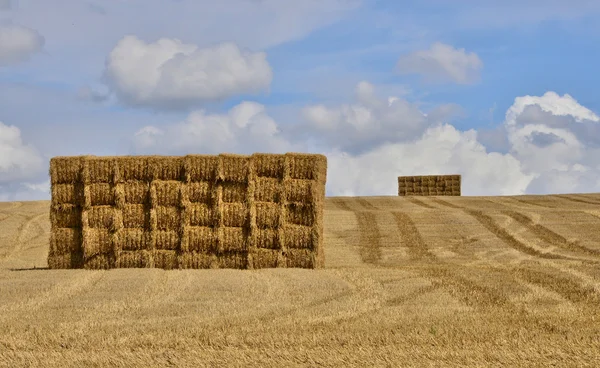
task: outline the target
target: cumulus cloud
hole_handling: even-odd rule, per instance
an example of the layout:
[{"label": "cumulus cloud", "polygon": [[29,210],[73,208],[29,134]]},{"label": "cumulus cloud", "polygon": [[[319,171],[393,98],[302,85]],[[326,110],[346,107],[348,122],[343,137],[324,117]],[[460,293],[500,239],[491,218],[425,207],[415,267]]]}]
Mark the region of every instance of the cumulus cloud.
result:
[{"label": "cumulus cloud", "polygon": [[41,157],[34,147],[23,143],[20,130],[14,126],[9,126],[0,122],[0,186],[19,181],[24,181],[32,179],[39,175],[43,168],[43,163]]},{"label": "cumulus cloud", "polygon": [[406,141],[422,135],[428,127],[461,113],[461,108],[456,105],[442,105],[427,114],[422,113],[417,106],[397,97],[384,98],[377,96],[374,85],[364,81],[358,84],[355,90],[356,100],[354,104],[345,104],[338,106],[328,107],[324,105],[312,105],[304,108],[303,113],[306,123],[297,128],[302,136],[311,135],[316,136],[328,146],[335,145],[344,152],[353,153],[365,152],[386,143]]},{"label": "cumulus cloud", "polygon": [[38,52],[43,48],[45,41],[44,37],[34,30],[23,26],[12,24],[0,24],[0,66],[4,66],[11,65],[26,61],[33,55]]},{"label": "cumulus cloud", "polygon": [[278,124],[267,114],[264,105],[252,102],[242,102],[223,114],[209,114],[202,110],[193,112],[182,122],[162,127],[148,126],[141,129],[134,135],[132,151],[136,153],[156,153],[167,154],[206,153],[215,154],[224,152],[237,153],[269,152],[280,153],[291,150],[296,151],[302,151],[306,149],[300,144],[295,144],[288,141],[282,136]]},{"label": "cumulus cloud", "polygon": [[272,71],[264,52],[251,52],[242,50],[232,43],[223,43],[213,47],[201,49],[194,45],[184,43],[176,39],[162,38],[153,43],[147,43],[134,36],[127,36],[121,39],[109,55],[106,62],[105,76],[119,98],[126,104],[156,107],[173,108],[192,106],[205,101],[217,100],[243,93],[255,93],[268,88],[272,79]]},{"label": "cumulus cloud", "polygon": [[510,147],[510,153],[521,162],[524,172],[535,176],[527,189],[528,193],[588,192],[600,191],[600,160],[598,155],[600,144],[600,118],[593,112],[580,104],[568,94],[561,96],[554,92],[550,91],[541,96],[526,96],[518,97],[506,113],[504,125]]},{"label": "cumulus cloud", "polygon": [[419,50],[412,53],[401,56],[398,61],[396,66],[399,73],[404,74],[418,74],[424,77],[427,82],[444,82],[451,81],[461,84],[470,84],[479,80],[479,75],[480,71],[483,67],[483,63],[475,52],[468,53],[463,49],[456,49],[451,46],[436,41],[428,50]]}]

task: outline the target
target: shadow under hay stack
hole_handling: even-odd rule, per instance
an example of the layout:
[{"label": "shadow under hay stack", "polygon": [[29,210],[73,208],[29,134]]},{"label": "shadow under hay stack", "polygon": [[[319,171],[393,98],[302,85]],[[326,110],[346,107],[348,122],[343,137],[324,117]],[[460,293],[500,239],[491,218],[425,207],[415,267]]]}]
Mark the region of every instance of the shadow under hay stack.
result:
[{"label": "shadow under hay stack", "polygon": [[402,176],[398,177],[398,196],[461,196],[461,175],[433,175],[431,176]]},{"label": "shadow under hay stack", "polygon": [[79,268],[100,269],[141,267],[172,268],[229,268],[250,269],[280,267],[322,268],[324,264],[323,239],[323,210],[327,165],[326,156],[313,154],[257,154],[249,156],[228,154],[212,155],[98,157],[94,156],[56,157],[50,160],[51,194],[51,235],[48,262],[50,269]]}]

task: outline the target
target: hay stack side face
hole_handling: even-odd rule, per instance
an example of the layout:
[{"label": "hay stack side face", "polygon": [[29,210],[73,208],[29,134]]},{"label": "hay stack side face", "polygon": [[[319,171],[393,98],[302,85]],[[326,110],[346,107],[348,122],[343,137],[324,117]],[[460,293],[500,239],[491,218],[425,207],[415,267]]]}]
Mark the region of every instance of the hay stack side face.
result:
[{"label": "hay stack side face", "polygon": [[461,175],[438,175],[436,176],[404,176],[398,177],[398,196],[461,196]]},{"label": "hay stack side face", "polygon": [[326,156],[288,153],[284,155],[255,154],[251,156],[223,154],[217,156],[193,155],[182,157],[152,156],[118,157],[59,157],[51,159],[52,204],[50,214],[52,226],[48,263],[50,268],[78,268],[103,269],[119,267],[198,268],[241,268],[288,267],[319,268],[324,266],[322,231],[323,203],[325,194]]}]

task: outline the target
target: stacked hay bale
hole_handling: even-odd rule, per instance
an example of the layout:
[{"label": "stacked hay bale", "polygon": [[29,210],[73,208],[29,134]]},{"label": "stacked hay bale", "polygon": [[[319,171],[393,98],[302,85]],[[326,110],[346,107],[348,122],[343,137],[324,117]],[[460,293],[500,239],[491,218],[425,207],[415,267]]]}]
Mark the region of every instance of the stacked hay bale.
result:
[{"label": "stacked hay bale", "polygon": [[319,268],[324,266],[322,223],[326,176],[326,157],[321,155],[287,153],[283,155],[257,154],[250,156],[223,154],[217,156],[205,155],[190,155],[182,157],[152,156],[101,157],[89,156],[52,158],[50,166],[52,188],[51,219],[52,229],[48,262],[50,268],[82,268],[99,269],[136,267],[179,268],[239,268],[290,267]]},{"label": "stacked hay bale", "polygon": [[398,196],[461,196],[461,175],[436,175],[434,176],[404,176],[398,177]]}]

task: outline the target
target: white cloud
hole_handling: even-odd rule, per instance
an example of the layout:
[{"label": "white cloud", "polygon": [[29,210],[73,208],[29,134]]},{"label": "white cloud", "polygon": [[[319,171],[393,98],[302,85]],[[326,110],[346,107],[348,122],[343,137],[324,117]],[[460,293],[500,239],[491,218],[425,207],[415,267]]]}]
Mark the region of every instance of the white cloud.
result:
[{"label": "white cloud", "polygon": [[158,107],[185,107],[205,101],[217,100],[243,93],[254,93],[267,89],[272,79],[272,72],[265,53],[244,51],[232,43],[225,43],[205,49],[173,39],[162,38],[155,42],[148,44],[134,36],[125,36],[116,46],[107,58],[105,75],[119,98],[128,104]]},{"label": "white cloud", "polygon": [[207,114],[204,110],[192,112],[185,121],[162,128],[151,126],[144,127],[136,133],[133,139],[133,153],[156,153],[167,154],[204,153],[215,154],[224,152],[237,153],[269,152],[278,153],[289,151],[301,151],[305,150],[302,144],[295,144],[288,141],[281,135],[278,125],[266,112],[264,106],[253,102],[242,102],[224,114]]},{"label": "white cloud", "polygon": [[323,105],[312,105],[303,109],[303,115],[308,123],[297,128],[303,135],[310,134],[318,137],[327,146],[334,145],[343,151],[354,154],[367,151],[387,143],[402,142],[420,137],[428,127],[441,122],[446,122],[455,115],[460,114],[461,110],[457,105],[442,105],[427,114],[422,113],[417,106],[395,96],[385,98],[377,96],[374,86],[367,82],[362,81],[355,88],[356,100],[355,104],[345,104],[334,107],[327,107]]},{"label": "white cloud", "polygon": [[0,184],[5,184],[13,182],[31,179],[39,175],[43,167],[42,158],[32,146],[23,143],[20,130],[14,126],[8,126],[0,122]]},{"label": "white cloud", "polygon": [[0,24],[0,66],[4,66],[11,65],[26,61],[34,54],[38,52],[43,48],[45,41],[44,37],[34,30],[23,26],[12,24]]},{"label": "white cloud", "polygon": [[599,122],[600,118],[590,110],[582,106],[571,96],[567,94],[561,96],[552,91],[548,91],[542,96],[525,96],[516,98],[514,103],[508,110],[506,114],[506,123],[511,126],[516,125],[518,116],[524,113],[526,108],[530,106],[538,106],[542,111],[551,113],[556,116],[571,116],[576,122],[580,122],[584,120],[590,120],[595,122]]},{"label": "white cloud", "polygon": [[478,56],[474,52],[468,53],[463,49],[456,49],[449,45],[447,45],[436,41],[428,50],[419,50],[409,54],[401,56],[397,63],[397,70],[402,74],[420,74],[429,82],[442,81],[440,82],[453,81],[460,84],[470,84],[479,80],[479,75],[480,71],[483,67],[483,63]]},{"label": "white cloud", "polygon": [[600,118],[590,110],[579,104],[574,98],[567,94],[560,96],[554,92],[550,91],[541,96],[527,96],[517,97],[511,107],[507,110],[504,125],[510,148],[509,152],[521,162],[524,172],[535,176],[527,190],[531,193],[592,192],[600,190],[600,158],[597,147],[600,146]]}]

